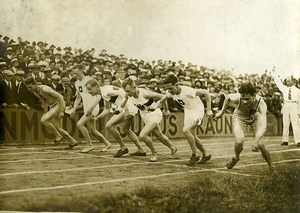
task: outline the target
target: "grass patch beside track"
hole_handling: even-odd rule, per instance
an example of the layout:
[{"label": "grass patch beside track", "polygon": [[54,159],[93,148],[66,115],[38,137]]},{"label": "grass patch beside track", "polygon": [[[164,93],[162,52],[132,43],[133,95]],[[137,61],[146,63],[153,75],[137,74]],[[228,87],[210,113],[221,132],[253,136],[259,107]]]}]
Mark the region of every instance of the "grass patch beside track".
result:
[{"label": "grass patch beside track", "polygon": [[68,211],[91,212],[123,212],[121,213],[134,212],[144,213],[153,212],[168,212],[172,213],[179,212],[300,212],[300,166],[298,162],[294,162],[281,165],[277,165],[277,170],[272,174],[265,171],[261,171],[255,168],[257,176],[248,177],[231,174],[216,173],[194,174],[190,175],[188,179],[184,179],[181,184],[176,184],[171,181],[169,185],[161,184],[157,181],[132,190],[128,189],[127,192],[117,193],[110,192],[105,194],[97,195],[85,195],[72,194],[67,198],[60,199],[56,198],[52,199],[51,205],[45,200],[34,204],[29,198],[23,205],[22,210],[31,211]]}]

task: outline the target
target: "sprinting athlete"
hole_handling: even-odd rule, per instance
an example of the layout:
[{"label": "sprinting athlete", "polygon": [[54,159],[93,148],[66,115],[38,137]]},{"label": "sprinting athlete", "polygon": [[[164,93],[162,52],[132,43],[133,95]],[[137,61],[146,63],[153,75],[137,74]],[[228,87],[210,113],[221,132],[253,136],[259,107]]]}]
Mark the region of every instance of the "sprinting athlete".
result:
[{"label": "sprinting athlete", "polygon": [[240,159],[240,154],[243,149],[243,144],[245,139],[244,132],[244,128],[249,125],[253,129],[255,136],[254,141],[260,150],[263,157],[268,164],[271,171],[275,170],[270,155],[270,153],[261,140],[266,130],[267,124],[267,120],[266,116],[267,110],[267,106],[263,98],[256,94],[256,88],[250,84],[252,83],[245,83],[240,86],[239,93],[228,94],[224,101],[223,105],[221,110],[216,114],[214,119],[219,119],[224,113],[231,100],[233,102],[237,105],[233,114],[233,131],[236,139],[234,147],[235,153],[235,157],[233,157],[231,161],[226,164],[226,167],[231,170]]},{"label": "sprinting athlete", "polygon": [[118,150],[114,157],[120,157],[125,154],[129,152],[128,148],[125,145],[122,137],[120,133],[116,128],[116,125],[123,122],[124,123],[123,128],[124,132],[134,143],[139,150],[129,155],[136,156],[146,156],[146,151],[145,153],[136,135],[130,128],[133,122],[134,115],[138,113],[137,109],[125,96],[126,94],[124,90],[120,88],[111,85],[107,85],[100,87],[96,80],[92,79],[86,83],[86,87],[90,94],[94,96],[97,95],[101,95],[104,100],[104,111],[94,119],[99,119],[110,113],[112,108],[114,114],[109,120],[106,124],[106,128],[111,132],[113,136],[118,142],[120,146],[120,150]]},{"label": "sprinting athlete", "polygon": [[[83,106],[84,114],[77,123],[77,126],[81,132],[85,139],[87,144],[81,152],[86,153],[94,149],[89,132],[89,131],[100,141],[105,142],[105,147],[100,151],[107,151],[107,149],[111,147],[111,143],[96,129],[96,122],[93,117],[98,115],[100,110],[98,102],[102,99],[100,95],[95,96],[91,96],[85,86],[85,84],[92,78],[88,76],[84,76],[84,68],[81,64],[74,67],[73,73],[77,80],[75,83],[76,91],[76,98],[73,107],[69,116],[73,117],[77,108],[82,100]],[[88,129],[84,126],[87,125]]]},{"label": "sprinting athlete", "polygon": [[[213,114],[211,108],[211,99],[210,95],[208,91],[203,89],[195,89],[191,87],[187,86],[178,85],[178,78],[173,74],[169,74],[164,81],[165,88],[168,92],[161,100],[157,102],[158,105],[163,102],[170,98],[174,100],[184,108],[184,123],[183,132],[187,139],[192,152],[192,156],[186,165],[193,165],[197,163],[202,164],[206,162],[211,159],[211,155],[207,153],[196,133],[197,126],[201,124],[204,114],[204,105],[199,96],[205,96],[207,105],[207,109],[206,113],[210,118]],[[201,151],[203,155],[201,159],[197,153],[197,148]]]},{"label": "sprinting athlete", "polygon": [[123,81],[122,86],[129,97],[128,98],[139,110],[141,116],[145,124],[139,135],[140,140],[144,141],[146,145],[150,148],[151,152],[150,162],[157,162],[157,153],[153,144],[153,141],[149,135],[152,132],[158,140],[162,142],[165,145],[170,148],[171,152],[170,158],[174,158],[177,151],[177,148],[172,144],[167,136],[163,134],[160,128],[159,124],[162,119],[162,112],[160,108],[153,110],[150,109],[150,104],[154,103],[154,99],[158,99],[162,98],[162,95],[143,88],[137,88],[134,80],[130,78],[127,78]]},{"label": "sprinting athlete", "polygon": [[[64,114],[65,107],[65,103],[62,95],[57,92],[50,87],[45,85],[37,85],[37,83],[33,77],[28,77],[24,82],[27,88],[37,96],[42,102],[44,109],[45,114],[41,118],[41,123],[45,126],[54,134],[56,138],[53,143],[57,144],[60,143],[64,138],[69,142],[69,146],[65,149],[71,149],[78,145],[77,141],[66,131],[61,127],[61,121]],[[48,111],[48,106],[50,108]]]}]

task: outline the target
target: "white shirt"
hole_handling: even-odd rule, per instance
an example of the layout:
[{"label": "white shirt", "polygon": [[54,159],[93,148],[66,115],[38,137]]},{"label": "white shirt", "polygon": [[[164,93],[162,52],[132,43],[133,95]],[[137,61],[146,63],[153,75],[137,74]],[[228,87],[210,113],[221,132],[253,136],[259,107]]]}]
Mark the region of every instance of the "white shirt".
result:
[{"label": "white shirt", "polygon": [[197,90],[193,88],[186,86],[179,86],[179,87],[181,90],[180,94],[176,95],[172,95],[169,97],[171,97],[178,103],[185,108],[190,110],[196,107],[200,107],[201,105],[203,108],[203,104],[201,100],[197,94]]},{"label": "white shirt", "polygon": [[[274,75],[273,76],[274,80],[276,84],[276,85],[280,91],[281,91],[283,95],[284,101],[293,101],[298,102],[300,101],[299,99],[299,95],[300,91],[297,87],[293,86],[289,87],[283,84],[281,80],[277,74],[276,74]],[[289,97],[289,91],[291,88],[291,99],[289,100],[288,95]]]},{"label": "white shirt", "polygon": [[[89,108],[91,104],[93,104],[95,100],[99,98],[99,95],[93,96],[92,95],[88,93],[88,91],[85,86],[85,84],[92,78],[89,76],[84,76],[82,80],[78,80],[75,82],[75,86],[76,90],[80,93],[82,100],[84,111],[88,109]],[[93,110],[99,110],[99,105],[96,105],[95,109]]]}]

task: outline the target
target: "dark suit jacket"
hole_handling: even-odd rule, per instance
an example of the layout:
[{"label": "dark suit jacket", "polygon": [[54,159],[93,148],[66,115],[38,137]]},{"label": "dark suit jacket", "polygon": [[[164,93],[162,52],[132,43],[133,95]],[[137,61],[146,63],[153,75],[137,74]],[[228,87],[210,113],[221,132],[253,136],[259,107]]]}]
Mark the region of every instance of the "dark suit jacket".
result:
[{"label": "dark suit jacket", "polygon": [[7,103],[9,105],[16,103],[16,85],[15,81],[11,81],[11,89],[3,79],[0,83],[0,104]]},{"label": "dark suit jacket", "polygon": [[47,78],[43,78],[41,81],[42,84],[45,85],[49,86],[53,88],[52,81],[52,80]]},{"label": "dark suit jacket", "polygon": [[28,90],[24,83],[22,82],[19,87],[19,89],[17,86],[16,98],[17,96],[17,104],[25,103],[26,104],[31,107],[36,108],[40,108],[40,101],[32,92]]}]

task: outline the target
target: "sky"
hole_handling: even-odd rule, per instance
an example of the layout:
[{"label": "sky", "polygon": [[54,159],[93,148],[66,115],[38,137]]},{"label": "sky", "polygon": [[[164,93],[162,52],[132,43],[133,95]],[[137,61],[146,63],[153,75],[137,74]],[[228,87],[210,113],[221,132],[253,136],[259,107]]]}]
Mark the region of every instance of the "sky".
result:
[{"label": "sky", "polygon": [[277,71],[284,75],[293,74],[300,77],[300,12],[300,0],[283,0],[279,1],[267,0],[87,0],[0,0],[0,18],[1,22],[0,34],[9,36],[15,39],[20,36],[25,40],[34,41],[46,41],[50,44],[58,45],[62,47],[69,46],[85,49],[95,48],[98,53],[103,49],[114,55],[124,54],[129,58],[135,58],[149,61],[161,59],[177,61],[181,60],[186,63],[190,62],[199,66],[205,66],[211,68],[232,70],[235,74],[252,73],[262,73],[266,70],[270,70],[275,66]]}]

